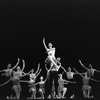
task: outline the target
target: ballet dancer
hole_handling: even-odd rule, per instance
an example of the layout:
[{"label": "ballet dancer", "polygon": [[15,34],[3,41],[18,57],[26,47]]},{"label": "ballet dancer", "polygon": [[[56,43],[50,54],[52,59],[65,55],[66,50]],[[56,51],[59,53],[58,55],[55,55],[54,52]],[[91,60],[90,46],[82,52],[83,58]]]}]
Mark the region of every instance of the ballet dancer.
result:
[{"label": "ballet dancer", "polygon": [[36,90],[35,81],[38,76],[39,75],[41,71],[40,66],[40,64],[38,64],[38,67],[36,72],[35,73],[33,68],[29,73],[28,71],[27,75],[29,75],[30,80],[28,81],[29,85],[30,89],[29,87],[29,92],[32,92],[31,97],[27,98],[28,99],[36,99],[36,93],[37,91]]},{"label": "ballet dancer", "polygon": [[[50,68],[48,70],[49,76],[49,80],[50,82],[49,83],[50,87],[49,85],[50,89],[49,87],[50,91],[49,89],[49,94],[48,98],[50,98],[51,90],[53,80],[54,80],[55,88],[55,93],[57,97],[58,93],[58,72],[60,69],[61,68],[65,71],[64,67],[62,67],[60,60],[61,62],[61,58],[59,57],[58,56],[55,62],[57,66],[55,66],[51,61],[50,64]],[[59,67],[59,68],[58,69],[58,67]],[[51,96],[52,96],[52,95],[51,94]]]},{"label": "ballet dancer", "polygon": [[73,82],[63,79],[63,78],[62,74],[59,74],[58,85],[59,83],[58,88],[58,98],[65,98],[65,95],[67,91],[67,89],[68,88],[64,87],[64,84],[72,83],[76,83],[77,82]]},{"label": "ballet dancer", "polygon": [[82,89],[84,98],[90,98],[94,96],[90,96],[91,89],[92,89],[90,85],[89,84],[89,80],[96,81],[96,82],[100,82],[100,81],[94,79],[89,77],[86,71],[84,74],[84,76],[80,73],[74,68],[73,69],[82,77],[83,83]]},{"label": "ballet dancer", "polygon": [[68,71],[66,71],[67,78],[71,80],[72,78],[73,80],[73,76],[76,74],[78,73],[76,73],[71,71],[71,67],[68,67]]},{"label": "ballet dancer", "polygon": [[47,76],[45,80],[44,79],[42,75],[40,78],[40,82],[39,82],[34,85],[38,85],[39,83],[39,92],[41,95],[41,97],[39,98],[44,99],[45,89],[45,84],[47,80],[48,76]]},{"label": "ballet dancer", "polygon": [[80,59],[79,62],[82,66],[84,68],[88,71],[87,72],[88,77],[93,77],[94,76],[94,72],[99,72],[100,74],[100,71],[93,68],[94,67],[90,64],[89,63],[89,68],[85,67],[81,61]]},{"label": "ballet dancer", "polygon": [[43,44],[48,54],[48,56],[46,60],[44,61],[47,62],[48,61],[53,62],[51,63],[57,67],[56,69],[59,70],[60,66],[58,66],[56,62],[57,62],[57,60],[55,56],[55,51],[56,51],[55,47],[53,47],[52,43],[50,43],[48,44],[49,48],[48,49],[45,42],[45,38],[43,38]]},{"label": "ballet dancer", "polygon": [[20,81],[21,78],[27,75],[24,71],[23,73],[25,66],[25,62],[26,61],[22,60],[23,64],[23,68],[21,70],[20,66],[17,66],[17,71],[13,70],[13,77],[12,75],[11,79],[13,83],[12,89],[15,91],[15,95],[17,96],[13,97],[12,96],[11,94],[11,100],[12,98],[15,99],[20,99],[20,95],[22,90],[21,88]]},{"label": "ballet dancer", "polygon": [[6,77],[11,77],[11,75],[14,69],[18,66],[20,59],[18,57],[18,60],[16,64],[13,68],[11,68],[11,64],[9,64],[8,63],[7,68],[8,69],[0,70],[0,72],[5,72],[1,74],[2,76],[6,75]]}]

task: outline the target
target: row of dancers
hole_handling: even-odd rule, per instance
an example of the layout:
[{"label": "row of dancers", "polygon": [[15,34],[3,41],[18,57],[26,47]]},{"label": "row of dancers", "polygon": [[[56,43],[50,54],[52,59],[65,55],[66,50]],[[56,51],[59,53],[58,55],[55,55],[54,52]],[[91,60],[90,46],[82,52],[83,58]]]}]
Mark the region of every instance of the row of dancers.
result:
[{"label": "row of dancers", "polygon": [[[45,61],[45,67],[47,72],[45,80],[43,76],[40,76],[40,81],[38,82],[36,82],[37,77],[38,77],[42,70],[42,68],[40,68],[40,64],[39,63],[36,72],[32,68],[28,73],[24,72],[25,66],[25,60],[22,59],[23,64],[22,69],[21,69],[19,65],[20,60],[18,57],[18,61],[14,67],[11,67],[11,64],[8,64],[7,69],[1,70],[0,72],[5,72],[0,75],[4,76],[9,77],[9,80],[3,84],[0,85],[0,86],[4,86],[5,85],[9,82],[12,81],[13,83],[12,89],[15,91],[15,97],[11,96],[6,98],[10,98],[19,99],[20,97],[21,91],[22,91],[21,87],[20,82],[24,82],[29,84],[29,92],[31,92],[31,97],[27,98],[30,99],[34,99],[38,98],[36,96],[37,91],[36,86],[39,85],[39,90],[38,90],[41,95],[40,99],[41,98],[42,99],[46,98],[44,96],[45,92],[46,94],[45,89],[45,82],[46,84],[47,80],[49,81],[48,84],[49,88],[48,89],[48,98],[65,98],[65,95],[67,91],[67,87],[64,85],[69,83],[73,83],[77,84],[77,82],[70,81],[72,80],[74,75],[80,75],[82,77],[83,83],[82,89],[84,98],[90,98],[91,86],[89,84],[89,80],[94,80],[92,81],[100,82],[100,81],[96,80],[92,78],[94,76],[94,72],[100,72],[100,71],[97,70],[93,68],[94,67],[90,64],[89,63],[89,68],[85,67],[81,61],[80,59],[79,62],[82,66],[82,67],[86,69],[87,70],[83,73],[78,72],[74,67],[73,70],[74,70],[72,73],[71,67],[68,67],[68,68],[67,72],[66,69],[62,66],[61,62],[61,58],[59,57],[56,58],[55,55],[55,47],[53,47],[52,43],[50,43],[48,44],[49,48],[47,47],[45,42],[45,38],[43,38],[43,44],[47,52],[47,57]],[[29,80],[22,80],[21,78],[28,75],[29,76]],[[66,75],[68,80],[64,79],[63,78],[63,74],[64,72]],[[60,69],[63,69],[63,73],[60,73],[59,75],[58,73]],[[48,67],[49,65],[49,69]]]}]

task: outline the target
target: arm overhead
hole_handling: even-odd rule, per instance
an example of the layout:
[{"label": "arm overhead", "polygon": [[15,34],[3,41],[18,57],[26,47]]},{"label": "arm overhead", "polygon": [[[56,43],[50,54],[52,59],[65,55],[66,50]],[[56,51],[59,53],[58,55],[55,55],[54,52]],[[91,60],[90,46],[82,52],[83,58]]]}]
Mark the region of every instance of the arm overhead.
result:
[{"label": "arm overhead", "polygon": [[18,57],[18,62],[16,64],[12,69],[14,69],[18,66],[20,59]]},{"label": "arm overhead", "polygon": [[38,65],[37,71],[34,73],[37,74],[40,68],[40,62]]},{"label": "arm overhead", "polygon": [[45,43],[45,38],[43,38],[43,44],[47,52],[49,49],[47,47]]},{"label": "arm overhead", "polygon": [[83,68],[88,69],[88,68],[84,66],[80,59],[79,60],[80,65],[81,64]]},{"label": "arm overhead", "polygon": [[23,65],[22,71],[24,71],[25,65],[25,60],[22,59]]},{"label": "arm overhead", "polygon": [[42,69],[41,68],[36,76],[37,77],[40,73]]}]

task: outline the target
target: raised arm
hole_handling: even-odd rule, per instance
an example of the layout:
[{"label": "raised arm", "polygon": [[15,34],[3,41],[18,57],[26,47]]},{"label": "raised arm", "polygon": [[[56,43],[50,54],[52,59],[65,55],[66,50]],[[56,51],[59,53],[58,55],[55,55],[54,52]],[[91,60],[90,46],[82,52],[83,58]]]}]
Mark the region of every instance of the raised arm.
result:
[{"label": "raised arm", "polygon": [[18,62],[16,64],[12,69],[14,69],[18,66],[20,59],[18,57]]},{"label": "raised arm", "polygon": [[78,74],[83,78],[85,77],[74,68],[72,69],[75,70],[77,74]]},{"label": "raised arm", "polygon": [[63,72],[67,73],[66,69],[62,66],[60,67],[65,71]]},{"label": "raised arm", "polygon": [[25,60],[22,59],[23,65],[22,71],[24,71],[25,65]]},{"label": "raised arm", "polygon": [[80,65],[81,64],[83,68],[88,69],[88,68],[84,66],[80,59],[79,60]]},{"label": "raised arm", "polygon": [[45,38],[43,38],[43,44],[47,52],[49,49],[47,47],[45,43]]},{"label": "raised arm", "polygon": [[38,65],[37,71],[34,73],[37,74],[40,68],[40,62]]},{"label": "raised arm", "polygon": [[42,69],[41,68],[36,76],[37,77],[40,73]]}]

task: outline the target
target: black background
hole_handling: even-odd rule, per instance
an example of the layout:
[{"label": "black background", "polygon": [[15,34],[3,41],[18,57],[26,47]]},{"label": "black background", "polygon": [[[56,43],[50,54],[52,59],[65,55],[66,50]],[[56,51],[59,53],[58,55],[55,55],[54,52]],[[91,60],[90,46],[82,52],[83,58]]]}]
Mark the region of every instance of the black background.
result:
[{"label": "black background", "polygon": [[[100,1],[94,0],[96,1],[90,0],[0,0],[0,69],[2,69],[6,68],[7,64],[11,63],[13,67],[17,62],[17,58],[24,59],[26,62],[25,72],[26,72],[30,71],[33,67],[36,71],[37,65],[39,63],[41,63],[41,68],[43,69],[41,73],[45,78],[45,76],[46,72],[44,68],[44,61],[47,55],[46,54],[42,40],[44,36],[46,40],[46,44],[50,43],[49,42],[53,43],[53,46],[56,47],[56,57],[61,57],[61,61],[63,66],[67,69],[68,66],[75,67],[78,71],[82,72],[86,71],[81,66],[78,61],[78,59],[81,59],[84,65],[88,66],[90,62],[96,69],[100,70],[100,35],[99,37],[100,31]],[[11,91],[11,87],[12,83],[8,83],[8,84],[2,87],[0,87],[0,97],[6,97],[6,95],[9,95]],[[91,83],[92,87],[93,85],[93,91],[94,95],[99,96],[100,88],[100,83],[92,82]],[[27,87],[27,84],[22,83],[22,87],[23,91],[22,95],[24,96],[28,91],[29,90],[24,87]],[[100,73],[95,73],[95,74],[94,78],[100,80]],[[3,77],[2,77],[0,79],[0,83],[6,82],[7,78]],[[76,80],[78,80],[80,76],[77,76]],[[22,66],[22,62],[20,62],[20,66]],[[81,84],[80,82],[80,86],[81,88]]]}]

